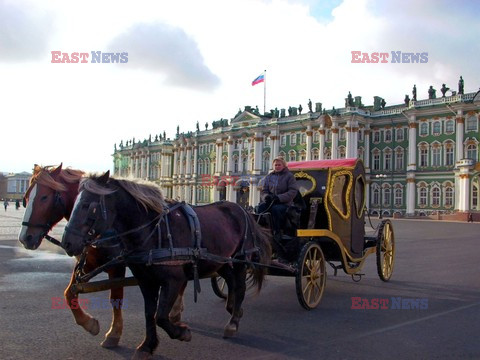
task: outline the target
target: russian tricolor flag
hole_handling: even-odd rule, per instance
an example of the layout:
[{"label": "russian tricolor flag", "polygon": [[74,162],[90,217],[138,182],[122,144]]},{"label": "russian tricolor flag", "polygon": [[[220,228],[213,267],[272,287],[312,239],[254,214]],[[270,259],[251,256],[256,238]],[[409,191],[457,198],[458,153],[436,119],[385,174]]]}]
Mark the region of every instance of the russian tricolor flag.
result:
[{"label": "russian tricolor flag", "polygon": [[252,86],[253,86],[260,83],[264,82],[265,78],[265,74],[263,73],[260,75],[252,81]]}]

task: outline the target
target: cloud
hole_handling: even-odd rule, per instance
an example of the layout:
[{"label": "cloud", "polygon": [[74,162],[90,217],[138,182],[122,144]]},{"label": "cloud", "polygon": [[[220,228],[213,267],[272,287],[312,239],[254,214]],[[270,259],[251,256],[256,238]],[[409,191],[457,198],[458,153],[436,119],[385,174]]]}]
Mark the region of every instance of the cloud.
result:
[{"label": "cloud", "polygon": [[115,51],[128,51],[128,64],[130,68],[137,68],[162,73],[165,77],[165,84],[179,87],[200,90],[213,90],[220,84],[220,80],[206,65],[196,42],[186,33],[182,29],[162,23],[157,22],[152,24],[137,24],[130,28],[127,32],[120,35],[111,41],[108,47]]},{"label": "cloud", "polygon": [[49,13],[46,13],[34,8],[30,5],[25,4],[25,6],[21,7],[6,0],[0,0],[0,62],[21,62],[35,60],[45,56],[48,52],[47,46],[53,26],[53,20]]}]

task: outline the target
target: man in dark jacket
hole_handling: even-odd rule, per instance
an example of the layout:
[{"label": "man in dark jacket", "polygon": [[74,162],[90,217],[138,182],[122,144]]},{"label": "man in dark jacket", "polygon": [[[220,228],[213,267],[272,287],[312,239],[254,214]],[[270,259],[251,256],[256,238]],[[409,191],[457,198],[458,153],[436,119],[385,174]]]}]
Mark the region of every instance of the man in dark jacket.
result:
[{"label": "man in dark jacket", "polygon": [[258,207],[258,212],[261,213],[265,211],[270,207],[269,211],[272,215],[274,235],[276,241],[281,241],[281,233],[282,225],[285,221],[286,212],[289,206],[293,205],[293,200],[297,194],[298,188],[295,178],[291,172],[290,172],[284,159],[280,157],[276,157],[273,162],[273,166],[274,170],[267,175],[264,179],[261,195],[261,202]]}]

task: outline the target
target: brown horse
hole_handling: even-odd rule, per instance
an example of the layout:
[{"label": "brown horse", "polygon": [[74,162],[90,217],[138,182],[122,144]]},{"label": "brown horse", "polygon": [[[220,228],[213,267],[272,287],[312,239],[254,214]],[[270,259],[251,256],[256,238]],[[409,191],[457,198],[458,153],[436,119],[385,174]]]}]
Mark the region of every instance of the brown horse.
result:
[{"label": "brown horse", "polygon": [[[269,264],[271,253],[269,239],[250,214],[235,203],[223,202],[193,208],[177,202],[166,203],[162,198],[159,187],[129,181],[110,178],[108,172],[100,177],[91,177],[82,181],[80,192],[70,219],[63,236],[62,245],[69,255],[80,255],[88,244],[99,242],[98,238],[102,233],[114,231],[120,236],[125,249],[126,262],[139,283],[145,302],[146,335],[144,340],[137,348],[134,358],[138,359],[149,358],[158,344],[155,324],[163,328],[171,338],[188,342],[191,338],[190,329],[184,324],[172,323],[168,316],[178,294],[183,292],[189,280],[205,277],[218,273],[226,280],[228,287],[226,309],[232,315],[224,330],[224,337],[231,337],[237,332],[240,319],[243,313],[241,306],[245,296],[247,265],[251,260]],[[260,291],[265,273],[265,268],[251,265],[252,284]]]},{"label": "brown horse", "polygon": [[[85,173],[79,170],[62,169],[62,165],[54,168],[35,165],[34,172],[24,198],[24,205],[26,209],[19,236],[19,240],[26,249],[36,250],[40,245],[42,240],[57,223],[64,218],[69,220],[78,191],[79,181]],[[122,287],[111,288],[110,297],[113,307],[113,316],[111,325],[101,345],[108,348],[117,346],[121,337],[123,328],[123,322],[121,306],[124,294]],[[106,248],[99,248],[89,247],[83,271],[89,272],[104,264],[120,253],[118,247]],[[86,330],[93,335],[97,335],[100,329],[98,320],[82,310],[80,306],[69,306],[77,324],[82,326]],[[76,283],[74,270],[69,284],[64,292],[67,303],[73,305],[78,303],[78,295],[72,291],[72,285]],[[122,265],[117,265],[106,270],[109,279],[124,278],[126,267]],[[183,309],[182,300],[181,296],[171,315],[179,320]]]}]

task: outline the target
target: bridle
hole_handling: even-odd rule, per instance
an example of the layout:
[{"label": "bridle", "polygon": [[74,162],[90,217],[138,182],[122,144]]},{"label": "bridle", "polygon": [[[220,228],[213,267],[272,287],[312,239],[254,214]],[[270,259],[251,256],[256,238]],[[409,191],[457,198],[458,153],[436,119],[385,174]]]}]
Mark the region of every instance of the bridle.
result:
[{"label": "bridle", "polygon": [[87,216],[83,224],[90,226],[86,234],[72,227],[67,224],[65,228],[65,233],[71,233],[82,238],[84,246],[89,246],[95,239],[105,233],[108,229],[99,230],[98,227],[105,227],[107,218],[107,209],[105,205],[105,195],[100,195],[100,200],[97,202],[91,202],[88,209]]},{"label": "bridle", "polygon": [[[61,247],[61,242],[47,234],[51,229],[53,225],[53,218],[55,214],[54,210],[51,215],[50,220],[43,224],[37,224],[25,221],[22,221],[22,226],[45,229],[45,232],[41,236],[41,238],[45,238],[49,241],[56,245]],[[55,191],[54,196],[54,209],[61,207],[61,215],[65,214],[66,210],[66,206],[64,201],[59,191]],[[23,198],[23,206],[26,207],[27,203],[26,198],[30,192],[30,188]]]}]

